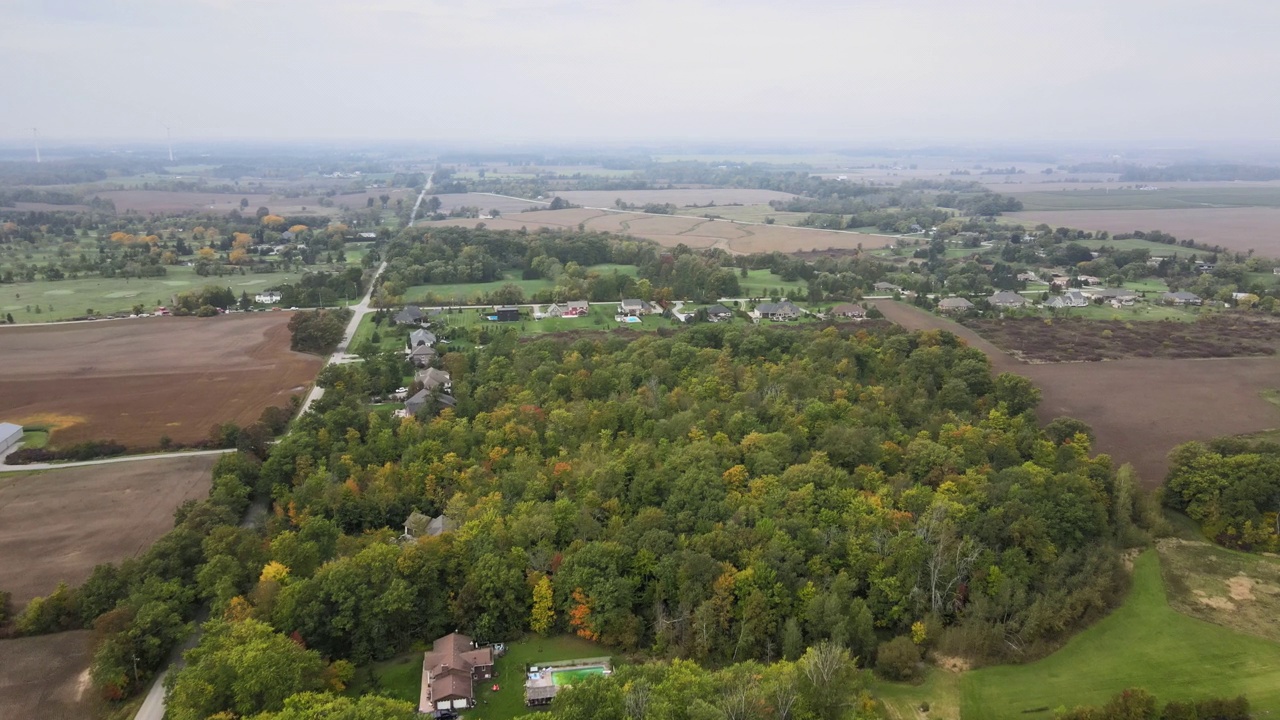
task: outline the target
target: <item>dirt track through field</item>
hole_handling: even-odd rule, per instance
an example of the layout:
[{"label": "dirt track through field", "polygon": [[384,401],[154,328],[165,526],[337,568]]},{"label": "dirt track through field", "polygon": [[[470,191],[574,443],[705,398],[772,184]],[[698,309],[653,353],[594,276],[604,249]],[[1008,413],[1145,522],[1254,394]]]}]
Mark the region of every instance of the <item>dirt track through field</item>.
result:
[{"label": "dirt track through field", "polygon": [[1110,454],[1117,463],[1132,463],[1146,487],[1162,485],[1167,471],[1167,453],[1175,446],[1185,442],[1280,428],[1280,410],[1261,396],[1263,390],[1280,388],[1280,362],[1269,357],[1196,359],[1131,359],[1107,362],[1024,364],[957,323],[896,301],[875,301],[887,318],[910,330],[936,329],[949,330],[989,356],[996,372],[1014,372],[1032,380],[1043,394],[1037,413],[1043,423],[1064,415],[1089,423],[1097,438],[1094,450]]},{"label": "dirt track through field", "polygon": [[52,416],[64,427],[55,431],[50,444],[61,446],[92,440],[112,439],[132,447],[155,447],[164,435],[176,442],[195,442],[207,437],[212,424],[225,422],[252,423],[268,405],[287,406],[290,395],[301,394],[319,372],[321,358],[289,351],[288,312],[246,314],[212,318],[153,318],[64,325],[0,328],[0,420],[30,424]]},{"label": "dirt track through field", "polygon": [[75,587],[87,579],[95,565],[134,557],[173,527],[173,511],[185,500],[205,498],[211,485],[211,471],[217,456],[177,457],[169,459],[0,475],[0,588],[12,593],[15,607],[21,607],[34,596],[48,594],[61,581]]}]

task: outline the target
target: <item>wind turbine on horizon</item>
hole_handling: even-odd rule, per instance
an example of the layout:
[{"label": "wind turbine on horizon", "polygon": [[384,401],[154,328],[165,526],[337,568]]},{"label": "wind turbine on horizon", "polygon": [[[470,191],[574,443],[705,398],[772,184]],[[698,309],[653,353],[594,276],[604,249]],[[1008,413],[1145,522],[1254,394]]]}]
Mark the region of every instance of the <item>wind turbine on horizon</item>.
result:
[{"label": "wind turbine on horizon", "polygon": [[36,157],[36,161],[38,164],[42,162],[40,149],[39,142],[38,129],[33,127],[33,136],[35,147]]},{"label": "wind turbine on horizon", "polygon": [[174,157],[172,145],[171,127],[167,124],[165,126],[168,151],[168,158],[170,163],[174,162]]}]

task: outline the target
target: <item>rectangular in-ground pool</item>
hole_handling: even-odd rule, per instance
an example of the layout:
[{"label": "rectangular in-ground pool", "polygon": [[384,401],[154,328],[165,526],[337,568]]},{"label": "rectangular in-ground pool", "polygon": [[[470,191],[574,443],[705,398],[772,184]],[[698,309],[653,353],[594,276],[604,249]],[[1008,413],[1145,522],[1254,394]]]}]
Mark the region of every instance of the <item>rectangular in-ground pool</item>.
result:
[{"label": "rectangular in-ground pool", "polygon": [[553,683],[557,686],[570,685],[592,675],[598,675],[606,673],[603,665],[581,667],[552,671],[552,677]]}]

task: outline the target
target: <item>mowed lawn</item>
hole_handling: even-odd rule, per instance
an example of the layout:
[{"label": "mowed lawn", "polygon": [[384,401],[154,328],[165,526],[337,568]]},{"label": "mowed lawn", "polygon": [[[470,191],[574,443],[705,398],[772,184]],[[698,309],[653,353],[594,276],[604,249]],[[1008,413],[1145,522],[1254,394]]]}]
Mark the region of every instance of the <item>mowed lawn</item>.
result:
[{"label": "mowed lawn", "polygon": [[1035,663],[985,668],[966,674],[960,681],[962,716],[967,720],[1003,720],[1050,718],[1054,708],[1102,704],[1112,695],[1128,687],[1145,687],[1162,701],[1247,695],[1256,714],[1280,713],[1280,645],[1182,615],[1168,606],[1156,552],[1146,551],[1135,562],[1132,591],[1122,607],[1072,639],[1061,650]]},{"label": "mowed lawn", "polygon": [[[481,297],[495,292],[507,284],[513,284],[521,288],[527,301],[533,293],[554,288],[556,282],[545,278],[530,280],[522,280],[519,272],[512,270],[503,271],[503,278],[492,282],[427,284],[412,286],[405,290],[405,303],[433,304],[427,301],[432,298],[457,304],[473,304]],[[610,264],[588,266],[587,271],[604,275],[616,272],[632,277],[636,277],[638,268],[632,265]]]},{"label": "mowed lawn", "polygon": [[[524,705],[524,674],[526,666],[543,662],[584,658],[607,657],[611,655],[608,649],[600,645],[572,635],[566,635],[550,638],[532,637],[507,645],[507,653],[496,662],[496,677],[477,689],[476,697],[477,707],[463,714],[469,720],[509,720],[532,711]],[[493,691],[491,685],[498,685],[499,691]]]}]

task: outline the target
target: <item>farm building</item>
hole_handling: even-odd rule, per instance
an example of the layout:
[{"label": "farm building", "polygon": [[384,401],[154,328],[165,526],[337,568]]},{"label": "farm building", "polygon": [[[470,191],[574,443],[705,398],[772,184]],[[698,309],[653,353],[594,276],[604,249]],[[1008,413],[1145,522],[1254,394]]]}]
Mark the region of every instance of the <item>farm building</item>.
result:
[{"label": "farm building", "polygon": [[861,319],[866,317],[866,311],[860,306],[850,303],[844,303],[835,306],[831,309],[830,313],[832,317],[840,317],[856,319]]},{"label": "farm building", "polygon": [[0,454],[6,453],[20,443],[23,437],[23,430],[22,426],[12,423],[5,422],[0,424]]},{"label": "farm building", "polygon": [[518,307],[514,306],[495,306],[494,312],[497,322],[514,322],[520,320],[520,312]]},{"label": "farm building", "polygon": [[474,703],[474,681],[492,679],[494,672],[494,648],[490,646],[478,647],[470,637],[456,632],[438,639],[433,644],[432,649],[424,654],[419,712],[429,714],[442,710],[454,710],[472,707]]},{"label": "farm building", "polygon": [[967,299],[960,297],[948,297],[940,301],[938,306],[940,311],[945,313],[952,312],[962,312],[973,309],[974,305]]}]

